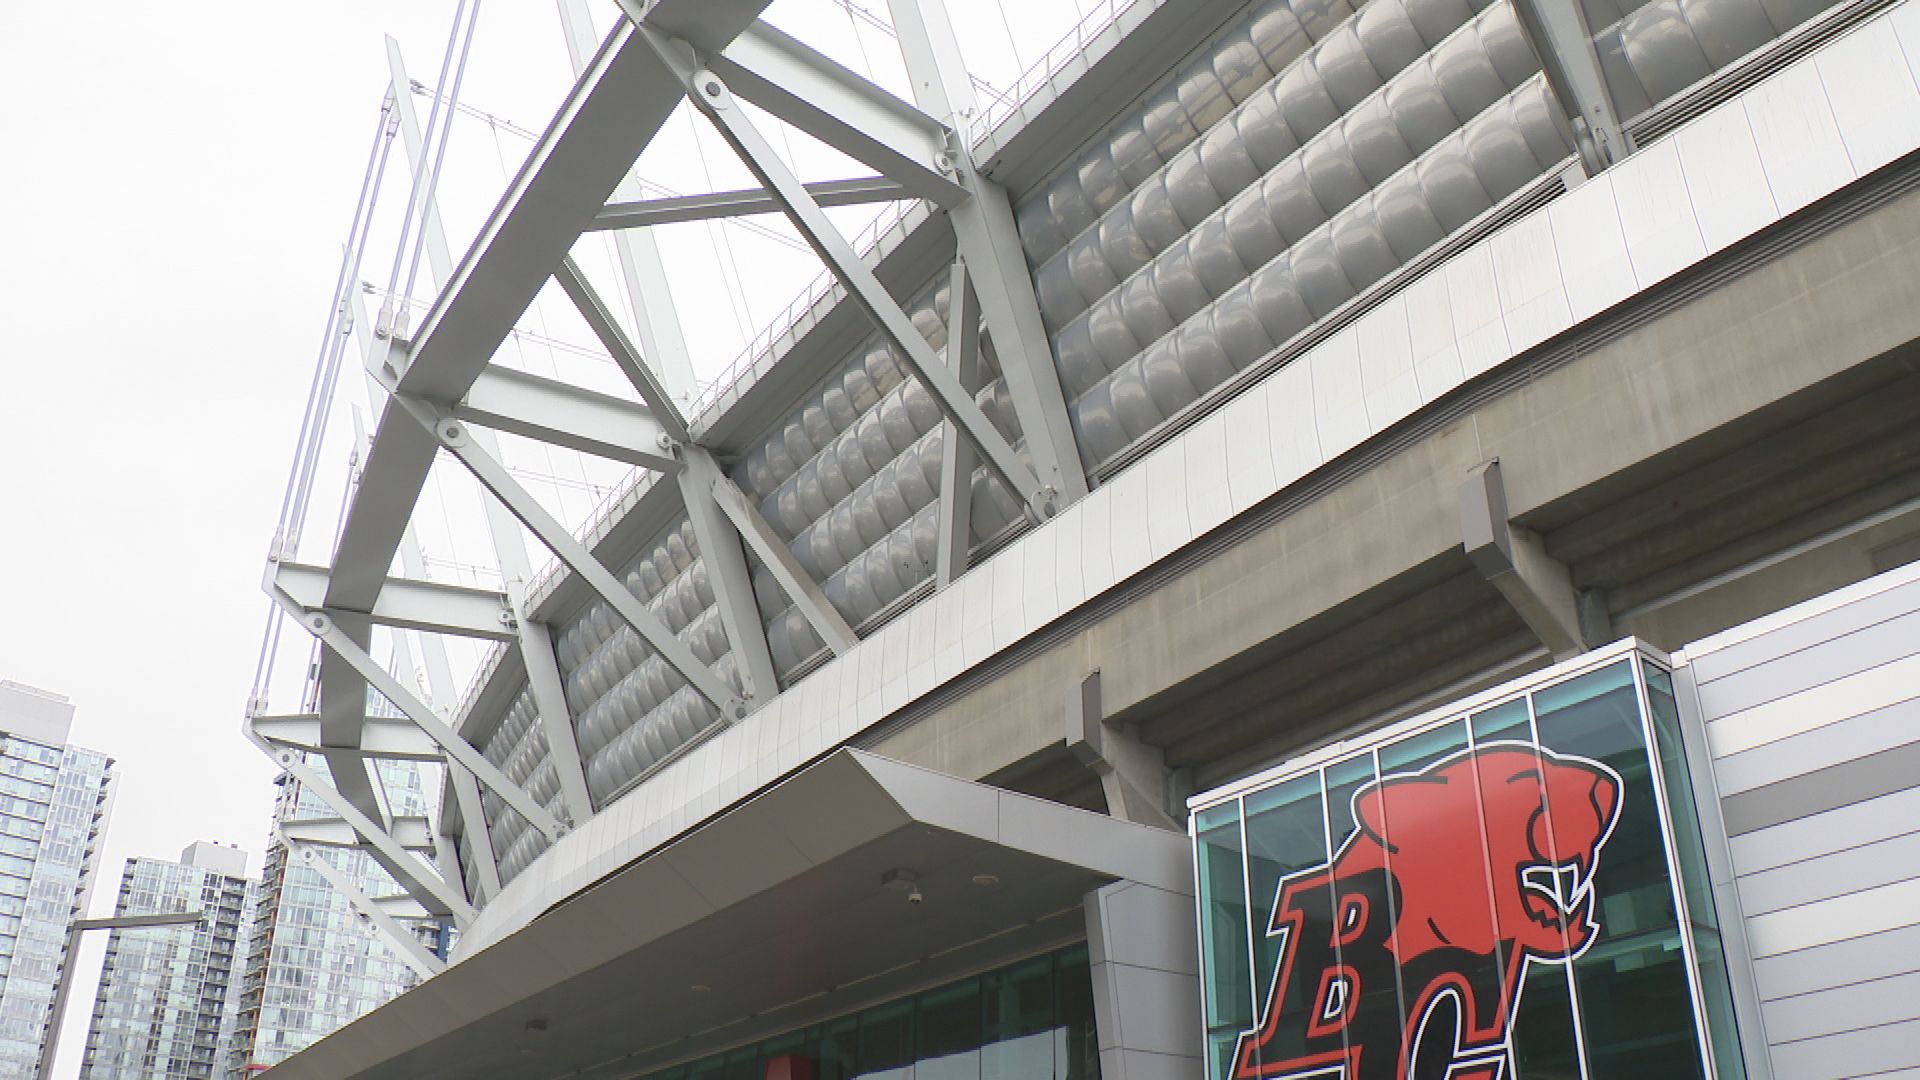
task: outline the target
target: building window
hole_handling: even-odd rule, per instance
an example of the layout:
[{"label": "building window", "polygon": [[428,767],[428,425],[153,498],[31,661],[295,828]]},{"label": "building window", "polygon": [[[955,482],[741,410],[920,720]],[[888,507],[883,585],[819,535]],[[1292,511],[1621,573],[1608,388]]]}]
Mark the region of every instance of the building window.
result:
[{"label": "building window", "polygon": [[1578,1077],[1587,1080],[1742,1076],[1730,1000],[1669,674],[1653,658],[1623,646],[1436,713],[1344,742],[1192,801],[1209,1080],[1287,1080],[1345,1068],[1349,1078]]}]

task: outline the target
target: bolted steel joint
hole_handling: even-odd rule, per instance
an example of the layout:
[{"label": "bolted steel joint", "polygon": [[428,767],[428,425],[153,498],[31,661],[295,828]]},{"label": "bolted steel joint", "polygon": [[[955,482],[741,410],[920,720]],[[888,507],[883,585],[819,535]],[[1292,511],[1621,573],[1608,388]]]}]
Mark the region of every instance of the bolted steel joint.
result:
[{"label": "bolted steel joint", "polygon": [[690,79],[695,94],[709,106],[716,109],[720,109],[730,107],[731,95],[725,83],[717,74],[703,67],[695,70]]},{"label": "bolted steel joint", "polygon": [[305,618],[305,625],[314,636],[319,637],[326,635],[333,629],[333,622],[329,616],[320,612],[311,612]]},{"label": "bolted steel joint", "polygon": [[463,424],[453,419],[443,419],[436,424],[435,431],[436,436],[442,444],[450,448],[464,447],[469,442],[469,437]]}]

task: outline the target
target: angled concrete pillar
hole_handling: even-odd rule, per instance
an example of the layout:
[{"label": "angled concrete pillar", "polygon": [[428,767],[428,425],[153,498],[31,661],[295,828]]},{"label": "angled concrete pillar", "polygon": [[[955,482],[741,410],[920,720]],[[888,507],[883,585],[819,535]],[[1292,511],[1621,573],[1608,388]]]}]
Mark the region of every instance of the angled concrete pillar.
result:
[{"label": "angled concrete pillar", "polygon": [[1161,751],[1142,743],[1132,732],[1106,723],[1100,697],[1100,674],[1097,670],[1067,689],[1064,741],[1076,758],[1099,776],[1110,814],[1118,819],[1178,831],[1182,828],[1167,812],[1164,794],[1169,788],[1169,775]]},{"label": "angled concrete pillar", "polygon": [[1469,560],[1502,594],[1556,660],[1564,660],[1605,642],[1610,635],[1604,607],[1594,596],[1585,598],[1573,587],[1569,567],[1548,555],[1539,536],[1511,522],[1497,458],[1471,469],[1461,488],[1460,504],[1463,545]]}]

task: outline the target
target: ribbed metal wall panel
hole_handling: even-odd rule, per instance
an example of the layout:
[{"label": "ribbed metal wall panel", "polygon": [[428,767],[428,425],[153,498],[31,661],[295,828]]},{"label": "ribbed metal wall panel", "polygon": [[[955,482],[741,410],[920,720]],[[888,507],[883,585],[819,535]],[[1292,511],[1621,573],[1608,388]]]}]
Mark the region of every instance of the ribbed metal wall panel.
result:
[{"label": "ribbed metal wall panel", "polygon": [[1908,567],[1687,649],[1721,798],[1738,898],[1744,914],[1757,994],[1776,1078],[1849,1077],[1920,1068],[1920,567]]}]

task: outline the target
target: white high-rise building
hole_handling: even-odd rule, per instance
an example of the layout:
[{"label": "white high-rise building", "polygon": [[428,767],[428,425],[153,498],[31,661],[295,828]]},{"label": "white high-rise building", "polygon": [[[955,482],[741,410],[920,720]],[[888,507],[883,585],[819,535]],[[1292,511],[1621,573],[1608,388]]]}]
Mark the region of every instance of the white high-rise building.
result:
[{"label": "white high-rise building", "polygon": [[65,696],[8,681],[0,681],[0,1076],[33,1076],[42,1052],[70,923],[85,912],[114,790],[113,760],[106,755],[66,744],[75,708]]},{"label": "white high-rise building", "polygon": [[81,1076],[93,1080],[147,1078],[166,1080],[224,1077],[225,1053],[235,1034],[238,999],[236,959],[244,955],[244,935],[252,920],[257,883],[246,876],[246,853],[236,848],[198,841],[184,850],[177,861],[143,857],[127,859],[115,908],[116,916],[202,911],[206,915],[199,924],[114,930],[109,940],[92,1015]]}]

